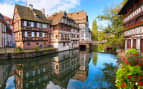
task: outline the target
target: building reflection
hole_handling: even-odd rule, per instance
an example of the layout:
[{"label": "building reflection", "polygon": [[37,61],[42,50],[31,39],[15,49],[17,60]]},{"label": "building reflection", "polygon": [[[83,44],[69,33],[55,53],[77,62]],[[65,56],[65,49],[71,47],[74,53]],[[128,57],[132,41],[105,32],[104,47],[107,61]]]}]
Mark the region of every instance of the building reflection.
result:
[{"label": "building reflection", "polygon": [[62,88],[67,88],[67,85],[71,77],[76,73],[80,66],[80,54],[79,50],[72,50],[70,51],[66,51],[59,53],[58,54],[51,57],[47,57],[41,59],[43,60],[34,61],[30,62],[26,62],[22,64],[16,64],[15,84],[16,88],[17,89],[50,89],[47,86],[52,83],[50,83],[51,81],[55,84],[53,85],[57,85],[61,87]]},{"label": "building reflection", "polygon": [[77,80],[79,80],[83,82],[85,81],[88,75],[88,65],[91,58],[91,54],[90,54],[89,50],[84,50],[86,51],[81,51],[80,54],[80,66],[78,70],[72,78],[72,79]]},{"label": "building reflection", "polygon": [[47,61],[43,60],[44,61],[37,61],[21,64],[17,64],[16,67],[15,82],[16,89],[45,89],[46,85],[49,81],[50,73],[49,68],[50,70],[49,64],[50,66],[50,62],[48,59]]},{"label": "building reflection", "polygon": [[79,62],[80,56],[79,57],[80,53],[79,50],[73,50],[71,51],[66,51],[58,54],[58,56],[54,57],[52,61],[51,60],[52,68],[51,66],[52,70],[52,78],[53,82],[57,85],[60,85],[61,88],[67,88],[67,85],[70,79],[75,73],[79,67],[80,65],[80,60]]},{"label": "building reflection", "polygon": [[6,87],[6,82],[8,78],[10,75],[11,66],[9,65],[0,65],[0,89],[4,89],[2,88]]},{"label": "building reflection", "polygon": [[41,57],[33,59],[20,60],[20,61],[17,60],[12,62],[10,62],[14,64],[9,65],[9,63],[5,64],[7,65],[0,65],[0,89],[6,89],[8,83],[7,81],[11,82],[10,77],[13,76],[14,79],[14,88],[19,89],[51,89],[51,85],[56,87],[56,89],[57,89],[57,85],[59,88],[66,89],[67,89],[70,79],[73,79],[82,81],[86,80],[86,78],[88,75],[88,65],[90,58],[90,53],[85,52],[87,51],[82,51],[82,52],[77,49],[78,50],[73,50],[61,52],[57,54],[50,55],[50,56]]}]

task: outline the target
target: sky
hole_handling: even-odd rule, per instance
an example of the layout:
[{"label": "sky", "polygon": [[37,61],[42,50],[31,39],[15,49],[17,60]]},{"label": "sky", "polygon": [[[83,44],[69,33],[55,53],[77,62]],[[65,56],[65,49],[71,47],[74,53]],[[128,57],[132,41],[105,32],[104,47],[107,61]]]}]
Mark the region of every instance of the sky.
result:
[{"label": "sky", "polygon": [[[4,15],[8,16],[12,18],[13,17],[14,5],[16,4],[25,5],[25,6],[29,4],[33,4],[34,8],[39,9],[40,9],[44,8],[46,11],[45,13],[49,15],[49,17],[52,13],[60,11],[74,12],[75,11],[84,10],[87,14],[89,18],[89,24],[91,29],[91,27],[92,23],[95,18],[100,15],[103,15],[104,14],[104,10],[107,8],[109,8],[118,4],[122,1],[124,0],[0,0],[0,13],[2,13]],[[108,24],[108,22],[106,21],[101,21],[97,20],[97,24],[100,25],[107,26]]]}]

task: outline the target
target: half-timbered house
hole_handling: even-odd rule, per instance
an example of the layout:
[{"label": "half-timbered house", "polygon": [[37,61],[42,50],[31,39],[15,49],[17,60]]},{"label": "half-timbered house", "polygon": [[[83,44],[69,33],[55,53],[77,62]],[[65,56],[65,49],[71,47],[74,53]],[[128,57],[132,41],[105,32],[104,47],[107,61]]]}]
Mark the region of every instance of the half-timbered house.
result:
[{"label": "half-timbered house", "polygon": [[79,46],[80,37],[79,26],[74,20],[68,17],[66,12],[60,12],[58,13],[54,13],[52,16],[48,17],[48,21],[49,19],[51,23],[51,38],[50,42],[53,47],[58,49],[58,51],[68,50],[71,49],[78,48]]},{"label": "half-timbered house", "polygon": [[143,0],[128,0],[127,2],[120,11],[119,14],[119,15],[123,15],[123,21],[124,29],[125,45],[125,50],[132,48],[134,48],[138,50],[139,52],[143,52]]},{"label": "half-timbered house", "polygon": [[44,10],[40,10],[34,9],[32,4],[28,6],[29,7],[19,5],[15,5],[13,20],[14,27],[15,39],[17,48],[18,47],[20,47],[24,49],[33,49],[34,46],[41,47],[39,48],[44,48],[48,47],[49,43],[49,33],[50,27],[49,22],[46,17],[44,13]]}]

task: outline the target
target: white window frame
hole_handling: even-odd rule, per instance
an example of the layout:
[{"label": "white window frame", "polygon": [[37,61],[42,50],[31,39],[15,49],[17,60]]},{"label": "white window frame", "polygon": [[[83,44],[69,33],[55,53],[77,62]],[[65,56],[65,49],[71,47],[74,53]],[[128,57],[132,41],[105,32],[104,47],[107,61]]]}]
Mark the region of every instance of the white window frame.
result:
[{"label": "white window frame", "polygon": [[24,26],[27,26],[27,21],[24,21]]},{"label": "white window frame", "polygon": [[37,31],[37,37],[41,36],[40,35],[39,31],[38,33]]},{"label": "white window frame", "polygon": [[32,37],[35,37],[35,32],[32,32]]},{"label": "white window frame", "polygon": [[47,24],[42,24],[42,27],[46,29],[47,28],[48,28]]},{"label": "white window frame", "polygon": [[31,22],[31,27],[34,27],[34,22]]},{"label": "white window frame", "polygon": [[28,37],[28,32],[25,32],[25,37]]},{"label": "white window frame", "polygon": [[42,37],[45,37],[45,33],[42,33]]},{"label": "white window frame", "polygon": [[41,23],[37,23],[37,28],[41,28]]}]

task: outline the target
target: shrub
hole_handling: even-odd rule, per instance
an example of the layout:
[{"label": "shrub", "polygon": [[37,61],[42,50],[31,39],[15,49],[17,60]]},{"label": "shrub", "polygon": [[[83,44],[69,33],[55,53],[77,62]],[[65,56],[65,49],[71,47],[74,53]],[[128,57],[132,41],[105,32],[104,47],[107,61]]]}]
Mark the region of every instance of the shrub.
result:
[{"label": "shrub", "polygon": [[34,46],[33,49],[35,52],[38,52],[38,47],[36,46]]},{"label": "shrub", "polygon": [[19,52],[23,52],[23,49],[20,47],[16,47],[16,51]]},{"label": "shrub", "polygon": [[137,65],[135,66],[127,65],[123,65],[120,67],[121,68],[117,70],[116,75],[116,87],[118,87],[120,89],[143,89],[143,72],[141,68],[142,67]]},{"label": "shrub", "polygon": [[138,56],[139,54],[139,52],[135,49],[128,49],[128,52],[127,50],[125,57],[126,55],[126,58],[134,56]]}]

